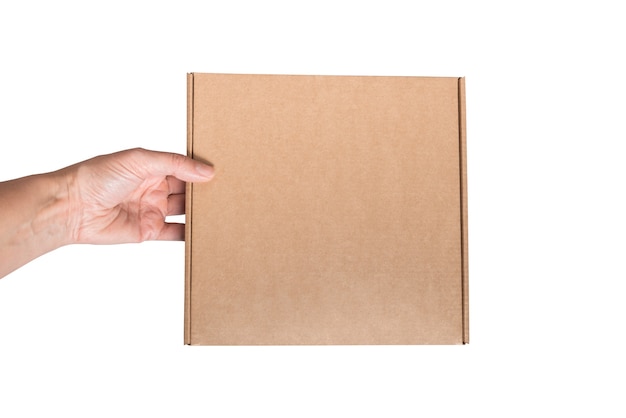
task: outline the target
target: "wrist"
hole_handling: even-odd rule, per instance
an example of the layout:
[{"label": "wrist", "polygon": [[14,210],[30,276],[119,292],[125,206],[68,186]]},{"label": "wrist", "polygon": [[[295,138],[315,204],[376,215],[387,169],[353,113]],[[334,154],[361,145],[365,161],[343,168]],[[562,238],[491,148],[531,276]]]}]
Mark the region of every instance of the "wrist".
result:
[{"label": "wrist", "polygon": [[51,174],[51,180],[55,183],[56,193],[54,197],[58,205],[53,215],[57,218],[57,223],[59,227],[59,236],[61,245],[78,244],[78,233],[81,216],[82,216],[80,202],[80,197],[78,193],[76,184],[77,174],[77,166],[70,166]]},{"label": "wrist", "polygon": [[2,208],[2,216],[0,220],[0,230],[4,231],[0,238],[0,277],[1,277],[27,262],[59,247],[72,243],[70,231],[69,202],[69,190],[65,175],[61,172],[46,173],[0,183],[0,192],[9,204]]},{"label": "wrist", "polygon": [[59,247],[73,243],[71,231],[71,227],[72,219],[70,215],[70,189],[67,176],[63,171],[59,171],[36,176],[36,185],[41,191],[39,204],[33,219],[30,232],[39,239],[42,244],[47,244],[45,250],[49,251]]}]

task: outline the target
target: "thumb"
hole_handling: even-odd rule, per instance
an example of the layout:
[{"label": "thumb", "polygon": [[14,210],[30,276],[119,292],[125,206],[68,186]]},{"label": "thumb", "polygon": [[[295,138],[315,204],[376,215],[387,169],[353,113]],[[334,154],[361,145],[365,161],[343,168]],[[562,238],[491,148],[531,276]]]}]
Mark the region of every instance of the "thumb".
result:
[{"label": "thumb", "polygon": [[206,164],[180,154],[146,150],[141,150],[141,157],[146,159],[145,167],[150,167],[151,174],[166,176],[173,176],[185,182],[201,182],[210,180],[214,175],[214,167],[210,164]]}]

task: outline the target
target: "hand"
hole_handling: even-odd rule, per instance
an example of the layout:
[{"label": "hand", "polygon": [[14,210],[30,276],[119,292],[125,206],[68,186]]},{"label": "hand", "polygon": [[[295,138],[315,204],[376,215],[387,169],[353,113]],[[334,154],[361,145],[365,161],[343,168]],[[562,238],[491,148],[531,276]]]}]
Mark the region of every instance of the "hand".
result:
[{"label": "hand", "polygon": [[184,224],[165,223],[166,216],[184,214],[185,210],[185,182],[198,182],[211,180],[214,172],[213,167],[193,160],[182,155],[137,149],[133,149],[90,159],[65,169],[68,187],[70,241],[76,243],[106,244],[136,242],[148,240],[184,240]]},{"label": "hand", "polygon": [[198,182],[211,180],[214,172],[212,166],[195,161],[182,155],[137,149],[133,149],[112,154],[100,156],[54,172],[25,177],[0,183],[0,278],[26,263],[61,246],[74,243],[110,244],[154,240],[184,240],[184,225],[165,223],[166,216],[184,213],[185,191],[185,182]]}]

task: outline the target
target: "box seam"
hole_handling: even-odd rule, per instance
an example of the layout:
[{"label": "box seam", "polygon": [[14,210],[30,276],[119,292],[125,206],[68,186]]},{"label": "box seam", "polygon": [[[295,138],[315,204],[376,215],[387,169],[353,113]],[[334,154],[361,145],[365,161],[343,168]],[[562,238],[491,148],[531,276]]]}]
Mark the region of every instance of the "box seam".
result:
[{"label": "box seam", "polygon": [[461,211],[460,215],[461,251],[461,277],[462,281],[461,286],[462,292],[462,324],[463,330],[462,334],[463,340],[463,344],[469,344],[469,305],[468,252],[467,195],[466,127],[465,90],[465,78],[461,76],[458,80],[459,132],[459,153],[460,175],[460,205]]},{"label": "box seam", "polygon": [[[190,345],[191,343],[191,285],[192,247],[192,213],[193,183],[187,181],[185,204],[186,211],[185,234],[185,301],[184,324],[184,343]],[[193,145],[194,85],[194,73],[187,73],[187,156],[193,158]]]}]

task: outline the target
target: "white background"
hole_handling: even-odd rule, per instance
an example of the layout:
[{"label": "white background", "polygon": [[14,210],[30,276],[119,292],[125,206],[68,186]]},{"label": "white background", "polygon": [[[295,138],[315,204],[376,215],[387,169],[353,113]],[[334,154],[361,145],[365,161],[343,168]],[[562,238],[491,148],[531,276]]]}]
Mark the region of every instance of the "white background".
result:
[{"label": "white background", "polygon": [[[502,2],[315,1],[308,4],[290,1],[132,2],[3,1],[0,10],[0,180],[53,170],[93,156],[136,146],[184,153],[186,145],[186,72],[467,76],[471,345],[447,347],[183,347],[184,243],[177,242],[111,246],[70,246],[48,254],[0,280],[0,416],[417,416],[449,416],[468,412],[480,416],[624,416],[626,258],[625,149],[626,82],[624,13],[612,2],[524,2],[512,7]],[[10,196],[0,196],[0,205],[12,205]]]}]

